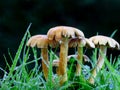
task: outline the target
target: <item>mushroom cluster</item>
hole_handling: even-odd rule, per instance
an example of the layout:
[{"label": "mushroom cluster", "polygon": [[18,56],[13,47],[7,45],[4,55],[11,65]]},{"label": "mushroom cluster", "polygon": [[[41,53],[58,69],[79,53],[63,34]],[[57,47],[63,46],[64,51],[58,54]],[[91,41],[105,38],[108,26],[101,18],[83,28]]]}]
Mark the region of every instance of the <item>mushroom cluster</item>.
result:
[{"label": "mushroom cluster", "polygon": [[[30,37],[30,38],[27,43],[27,46],[41,48],[42,65],[42,69],[44,76],[47,81],[48,77],[48,68],[49,64],[48,51],[48,46],[52,47],[53,48],[59,47],[60,49],[59,56],[59,60],[53,60],[53,66],[57,66],[57,74],[60,79],[60,85],[67,81],[67,62],[69,61],[70,57],[73,57],[77,59],[76,71],[75,74],[76,76],[80,76],[81,74],[82,68],[81,64],[83,63],[83,58],[89,58],[85,55],[83,55],[83,47],[92,48],[96,48],[94,47],[100,48],[100,50],[97,64],[92,71],[91,77],[89,78],[89,82],[93,84],[94,84],[94,78],[96,77],[97,73],[102,67],[104,62],[104,58],[106,54],[106,51],[107,47],[114,48],[115,48],[119,49],[120,47],[118,43],[118,42],[111,38],[110,37],[98,35],[90,38],[85,38],[84,33],[80,30],[76,28],[67,26],[57,26],[48,30],[48,31],[47,35],[37,35]],[[68,51],[70,47],[75,48],[77,48],[77,55],[69,55],[68,57]]]}]

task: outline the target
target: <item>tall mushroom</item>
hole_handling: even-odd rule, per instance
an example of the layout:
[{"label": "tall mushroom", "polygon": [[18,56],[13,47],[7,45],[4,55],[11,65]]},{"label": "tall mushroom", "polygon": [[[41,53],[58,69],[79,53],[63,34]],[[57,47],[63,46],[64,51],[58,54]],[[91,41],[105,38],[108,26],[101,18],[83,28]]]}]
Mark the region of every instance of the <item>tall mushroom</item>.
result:
[{"label": "tall mushroom", "polygon": [[58,70],[58,74],[60,78],[60,82],[61,86],[66,80],[67,82],[67,70],[66,72],[67,62],[68,49],[68,45],[70,38],[80,37],[84,37],[84,36],[83,32],[78,29],[72,27],[64,26],[58,26],[53,28],[52,28],[48,31],[47,36],[48,34],[48,39],[51,40],[55,40],[59,42],[60,46],[60,60]]},{"label": "tall mushroom", "polygon": [[96,35],[98,36],[94,36],[90,38],[89,39],[96,45],[94,46],[101,48],[99,50],[99,54],[97,63],[96,67],[92,70],[92,74],[90,78],[89,77],[89,82],[92,84],[94,84],[94,79],[99,71],[102,67],[104,63],[104,61],[107,51],[107,47],[110,48],[114,48],[119,49],[120,47],[119,43],[113,39],[109,37],[100,35]]},{"label": "tall mushroom", "polygon": [[48,39],[47,35],[34,35],[36,36],[32,36],[29,40],[28,39],[27,46],[33,47],[37,46],[37,48],[41,48],[41,52],[42,62],[42,70],[45,78],[47,81],[48,73],[48,65],[47,67],[48,63],[48,45],[52,46],[53,47],[57,46],[57,43],[55,41],[49,40]]},{"label": "tall mushroom", "polygon": [[69,43],[69,47],[77,47],[78,55],[77,53],[77,58],[78,62],[76,68],[76,76],[80,76],[81,74],[82,68],[80,64],[84,63],[83,62],[83,47],[95,48],[94,42],[93,44],[92,41],[86,38],[74,38],[72,39],[71,39]]}]

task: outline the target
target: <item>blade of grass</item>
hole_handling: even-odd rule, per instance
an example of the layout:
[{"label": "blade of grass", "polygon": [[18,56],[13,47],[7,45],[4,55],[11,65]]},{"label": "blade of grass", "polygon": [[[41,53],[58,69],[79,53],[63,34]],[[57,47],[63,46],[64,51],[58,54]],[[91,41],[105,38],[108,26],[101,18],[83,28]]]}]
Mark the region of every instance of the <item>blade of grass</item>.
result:
[{"label": "blade of grass", "polygon": [[50,62],[48,68],[49,68],[48,73],[47,85],[46,89],[47,87],[47,90],[51,89],[52,90],[53,86],[53,79],[52,81],[53,77],[52,66],[52,61],[54,57],[53,56],[51,52],[51,49],[50,52]]},{"label": "blade of grass", "polygon": [[116,29],[110,36],[112,39],[113,37],[116,33],[118,30]]},{"label": "blade of grass", "polygon": [[13,62],[13,58],[10,52],[10,49],[8,49],[8,53],[11,61]]},{"label": "blade of grass", "polygon": [[16,66],[18,60],[22,51],[23,46],[25,42],[25,40],[27,36],[27,34],[32,24],[31,22],[28,27],[26,33],[25,31],[24,37],[23,37],[18,49],[14,59],[13,62],[12,67],[11,65],[10,71],[8,75],[8,77],[9,75],[10,77],[13,72]]},{"label": "blade of grass", "polygon": [[94,62],[91,63],[93,68],[94,67],[95,67],[97,60],[97,48],[95,48],[94,52],[93,50],[92,61]]},{"label": "blade of grass", "polygon": [[7,66],[10,70],[10,66],[8,62],[7,63],[7,59],[5,55],[3,55],[4,58]]}]

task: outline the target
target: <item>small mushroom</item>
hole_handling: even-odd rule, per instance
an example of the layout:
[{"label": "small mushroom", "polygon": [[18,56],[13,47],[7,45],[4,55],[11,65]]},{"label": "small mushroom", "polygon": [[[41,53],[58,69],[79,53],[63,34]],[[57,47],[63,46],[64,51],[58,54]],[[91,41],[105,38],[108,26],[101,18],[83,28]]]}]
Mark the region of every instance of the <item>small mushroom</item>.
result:
[{"label": "small mushroom", "polygon": [[37,48],[41,48],[41,52],[42,62],[42,70],[45,78],[47,81],[48,75],[48,66],[47,66],[49,62],[48,61],[48,45],[53,47],[57,46],[57,43],[55,41],[49,40],[48,39],[47,35],[34,35],[36,36],[32,36],[29,40],[28,39],[27,46],[34,47],[36,46]]},{"label": "small mushroom", "polygon": [[[54,59],[56,60],[53,60],[52,66],[58,67],[59,65],[59,59]],[[84,55],[83,54],[83,58],[84,62],[90,62],[90,60],[88,56]],[[69,62],[70,58],[74,58],[77,59],[77,55],[69,55],[67,58],[67,62]]]},{"label": "small mushroom", "polygon": [[92,41],[86,38],[74,38],[72,39],[71,39],[69,43],[69,47],[77,47],[77,51],[78,51],[77,57],[78,63],[76,67],[76,76],[80,76],[81,74],[82,68],[80,64],[84,63],[83,62],[83,47],[95,48],[94,42],[93,44]]},{"label": "small mushroom", "polygon": [[66,80],[67,82],[67,70],[66,72],[67,63],[68,49],[68,45],[70,38],[80,37],[84,37],[84,36],[83,32],[78,29],[72,27],[64,26],[56,26],[58,27],[54,27],[49,30],[47,34],[49,40],[55,40],[59,42],[60,46],[60,53],[59,57],[60,55],[60,60],[58,70],[58,76],[59,76],[61,80],[60,81],[60,85],[62,85]]},{"label": "small mushroom", "polygon": [[90,76],[89,81],[91,84],[94,84],[94,79],[99,71],[102,67],[104,63],[104,59],[106,55],[107,51],[107,48],[114,48],[119,49],[120,47],[119,43],[113,39],[109,37],[100,35],[96,35],[98,36],[94,36],[90,38],[89,38],[95,45],[96,47],[101,48],[99,50],[99,54],[97,63],[96,67],[92,70],[91,78]]}]

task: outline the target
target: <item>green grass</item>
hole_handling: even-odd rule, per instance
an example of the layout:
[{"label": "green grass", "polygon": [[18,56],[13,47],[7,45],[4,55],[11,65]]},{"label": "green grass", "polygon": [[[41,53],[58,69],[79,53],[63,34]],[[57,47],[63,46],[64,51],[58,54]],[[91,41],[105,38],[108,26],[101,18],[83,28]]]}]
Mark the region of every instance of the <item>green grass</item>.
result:
[{"label": "green grass", "polygon": [[[41,64],[39,64],[39,63],[41,59],[39,50],[35,48],[30,48],[26,46],[26,43],[28,39],[30,36],[29,29],[31,25],[32,24],[30,24],[20,44],[15,56],[14,57],[10,54],[10,50],[8,53],[11,59],[12,63],[12,65],[9,65],[7,62],[7,58],[4,56],[6,63],[7,67],[9,70],[9,72],[6,72],[8,71],[1,68],[0,69],[4,74],[3,78],[1,79],[0,80],[0,90],[119,90],[120,88],[120,57],[114,58],[112,58],[112,54],[109,61],[106,57],[105,60],[105,64],[101,71],[100,71],[95,79],[95,85],[91,85],[87,80],[90,75],[90,70],[89,66],[83,65],[82,66],[83,69],[82,74],[79,78],[74,75],[75,71],[75,59],[73,58],[70,59],[70,62],[68,66],[68,80],[63,86],[59,86],[59,81],[60,79],[54,74],[53,73],[52,63],[53,59],[58,58],[53,52],[52,50],[49,51],[50,59],[49,73],[48,77],[48,81],[45,81],[43,74],[41,71]],[[91,63],[93,67],[95,66],[97,58],[97,50],[96,48],[93,52],[93,54],[91,57],[92,60]],[[52,81],[52,77],[56,77],[54,83],[50,81]],[[31,59],[32,57],[32,61]]]}]

